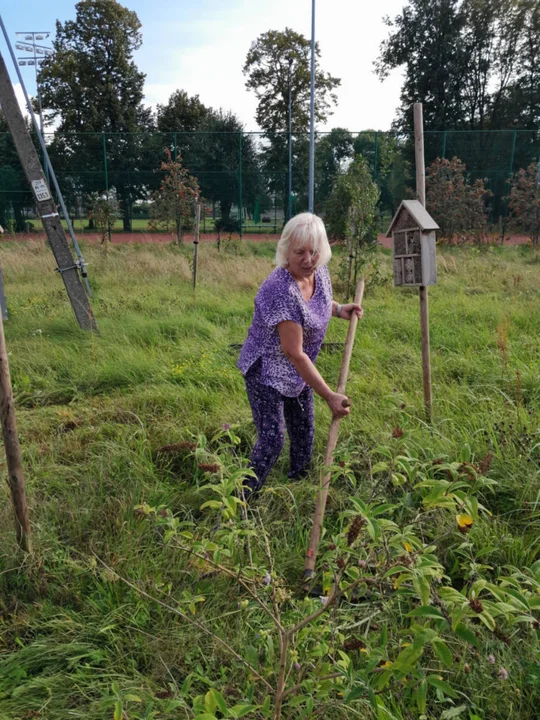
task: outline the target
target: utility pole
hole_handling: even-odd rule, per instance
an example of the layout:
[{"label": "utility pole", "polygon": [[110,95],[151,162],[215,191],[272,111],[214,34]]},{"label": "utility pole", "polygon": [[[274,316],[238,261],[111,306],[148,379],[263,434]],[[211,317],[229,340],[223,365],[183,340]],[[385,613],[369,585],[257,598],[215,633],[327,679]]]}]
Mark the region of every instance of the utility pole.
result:
[{"label": "utility pole", "polygon": [[314,213],[314,134],[315,112],[315,0],[312,0],[312,17],[311,40],[311,81],[310,104],[310,132],[309,155],[309,180],[308,203],[308,212]]},{"label": "utility pole", "polygon": [[32,142],[14,91],[4,59],[0,53],[0,104],[16,149],[35,198],[38,211],[55,257],[58,271],[61,275],[78,322],[83,329],[96,330],[97,325],[79,275],[81,268],[80,260],[75,262],[69,248],[56,206],[53,200],[36,150]]},{"label": "utility pole", "polygon": [[292,102],[291,81],[293,58],[289,56],[288,65],[288,197],[287,220],[290,220],[292,216]]}]

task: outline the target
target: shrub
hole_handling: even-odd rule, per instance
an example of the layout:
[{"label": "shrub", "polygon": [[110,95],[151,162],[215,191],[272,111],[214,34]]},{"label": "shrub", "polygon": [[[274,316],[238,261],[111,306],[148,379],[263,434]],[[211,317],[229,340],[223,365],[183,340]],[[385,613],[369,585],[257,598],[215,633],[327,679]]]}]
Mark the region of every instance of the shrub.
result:
[{"label": "shrub", "polygon": [[520,169],[514,176],[510,190],[509,209],[523,231],[528,234],[534,246],[539,246],[540,242],[540,175],[539,166],[533,162],[525,169]]},{"label": "shrub", "polygon": [[426,177],[426,203],[430,213],[441,227],[437,237],[447,242],[480,243],[486,238],[487,222],[486,200],[493,194],[484,187],[484,181],[480,179],[471,184],[466,172],[466,166],[459,158],[455,157],[450,160],[437,158],[427,170]]}]

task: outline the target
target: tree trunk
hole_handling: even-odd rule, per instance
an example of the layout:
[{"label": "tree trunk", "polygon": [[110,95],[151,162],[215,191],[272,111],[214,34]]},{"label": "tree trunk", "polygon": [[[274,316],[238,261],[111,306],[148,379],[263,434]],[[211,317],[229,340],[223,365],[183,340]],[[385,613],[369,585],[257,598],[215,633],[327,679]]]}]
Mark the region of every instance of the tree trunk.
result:
[{"label": "tree trunk", "polygon": [[229,222],[230,218],[230,212],[232,204],[231,202],[221,202],[221,216],[223,221],[228,222]]}]

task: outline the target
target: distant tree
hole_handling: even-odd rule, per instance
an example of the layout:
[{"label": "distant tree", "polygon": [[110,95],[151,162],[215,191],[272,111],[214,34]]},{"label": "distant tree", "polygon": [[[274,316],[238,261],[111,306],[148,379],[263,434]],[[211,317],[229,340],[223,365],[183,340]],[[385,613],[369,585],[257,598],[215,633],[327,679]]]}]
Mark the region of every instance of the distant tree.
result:
[{"label": "distant tree", "polygon": [[[245,87],[254,91],[258,101],[256,120],[262,129],[268,132],[281,132],[288,130],[289,61],[291,61],[290,75],[291,81],[292,113],[292,124],[293,132],[306,131],[309,123],[310,93],[310,40],[289,28],[281,32],[272,30],[262,34],[253,42],[247,55],[243,70],[247,78]],[[320,68],[320,49],[316,43],[316,83],[315,114],[316,122],[324,123],[331,112],[331,106],[337,103],[337,99],[333,91],[342,82]]]},{"label": "distant tree", "polygon": [[509,202],[509,209],[522,231],[528,234],[535,248],[540,246],[540,164],[534,163],[530,164],[527,169],[520,169],[514,176],[511,186]]},{"label": "distant tree", "polygon": [[208,114],[208,109],[200,100],[198,95],[190,97],[185,90],[175,90],[171,95],[166,105],[157,104],[157,127],[160,132],[192,132],[198,130]]},{"label": "distant tree", "polygon": [[57,168],[73,179],[74,186],[83,185],[98,190],[104,183],[103,133],[107,133],[106,150],[109,167],[109,184],[116,187],[123,216],[124,230],[131,230],[131,206],[136,197],[145,197],[149,177],[137,172],[156,150],[148,145],[148,138],[136,134],[153,129],[152,111],[143,105],[145,75],[137,70],[132,54],[141,46],[141,24],[136,14],[113,0],[82,0],[75,5],[76,20],[56,23],[56,37],[53,43],[55,53],[44,61],[39,77],[47,120],[56,122],[55,139],[50,148]]},{"label": "distant tree", "polygon": [[31,191],[5,120],[0,109],[0,225],[5,229],[15,232],[21,232],[25,230],[24,210],[35,205]]},{"label": "distant tree", "polygon": [[93,193],[88,196],[89,215],[94,221],[96,228],[102,237],[101,244],[110,243],[112,240],[112,231],[115,223],[121,216],[115,188],[112,188],[108,191],[101,193]]},{"label": "distant tree", "polygon": [[169,149],[165,149],[166,160],[161,163],[161,171],[164,173],[160,188],[154,193],[150,213],[151,219],[150,230],[164,229],[168,231],[172,226],[179,246],[183,241],[184,232],[193,228],[195,205],[199,198],[200,192],[197,181],[183,165],[180,155],[174,160]]},{"label": "distant tree", "polygon": [[364,247],[376,244],[379,190],[372,178],[366,159],[358,155],[345,174],[336,176],[332,190],[326,205],[325,222],[329,238],[346,243],[347,253],[345,272],[346,282],[346,296],[349,296],[351,287],[355,285],[358,271],[362,261],[361,256]]},{"label": "distant tree", "polygon": [[426,171],[426,205],[439,226],[438,236],[448,242],[481,242],[485,237],[487,226],[487,214],[486,201],[492,194],[485,188],[483,180],[479,179],[472,184],[466,174],[466,166],[459,158],[455,157],[450,160],[437,158]]},{"label": "distant tree", "polygon": [[353,137],[349,131],[342,128],[334,128],[328,133],[322,134],[317,141],[315,151],[315,208],[322,208],[331,192],[334,180],[337,175],[345,171],[352,160],[354,155]]}]

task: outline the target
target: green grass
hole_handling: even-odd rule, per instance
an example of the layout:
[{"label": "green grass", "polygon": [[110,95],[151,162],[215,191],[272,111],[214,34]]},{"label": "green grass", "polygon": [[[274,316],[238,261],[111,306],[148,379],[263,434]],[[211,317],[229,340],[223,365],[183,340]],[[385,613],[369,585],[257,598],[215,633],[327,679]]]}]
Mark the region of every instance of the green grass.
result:
[{"label": "green grass", "polygon": [[[209,682],[233,699],[242,693],[241,674],[220,647],[155,604],[141,597],[98,564],[95,555],[150,592],[163,582],[176,599],[189,584],[188,566],[134,510],[137,504],[164,505],[181,518],[203,522],[199,508],[206,496],[195,463],[182,451],[165,462],[158,448],[218,432],[223,423],[234,423],[246,455],[255,436],[234,349],[245,338],[257,287],[270,270],[274,244],[243,245],[236,255],[201,245],[197,292],[191,289],[189,249],[164,246],[85,247],[100,334],[84,334],[76,325],[50,252],[40,244],[2,244],[1,260],[10,317],[5,326],[29,500],[35,553],[28,559],[17,553],[7,489],[2,506],[0,580],[0,719],[7,720],[35,717],[51,720],[112,718],[111,687],[136,696],[123,717],[172,719],[185,716],[168,705],[190,671],[197,692],[205,694]],[[400,448],[391,431],[399,427],[409,450],[418,457],[459,459],[466,445],[475,460],[494,454],[489,474],[498,484],[496,492],[482,499],[491,512],[469,535],[474,554],[490,568],[529,567],[540,558],[540,257],[528,248],[458,249],[439,252],[439,285],[430,289],[431,345],[434,406],[432,427],[423,420],[418,293],[369,282],[347,387],[353,403],[352,417],[342,424],[340,445],[353,451],[356,487],[338,486],[332,490],[327,521],[331,527],[352,493],[362,497],[389,492],[393,501],[407,503],[406,491],[380,489],[370,473],[377,447]],[[484,638],[480,650],[456,661],[450,673],[464,703],[482,720],[534,720],[540,688],[537,639],[517,633],[508,642]],[[294,585],[300,576],[313,509],[313,479],[287,488],[285,453],[273,472],[259,506],[280,567]],[[237,612],[238,593],[228,583],[206,581],[203,618],[232,613],[222,630],[239,649],[250,644],[250,629]],[[443,555],[447,572],[457,584],[465,582],[463,539],[455,532]],[[330,384],[337,383],[341,354],[322,353],[317,365]],[[317,401],[317,459],[323,454],[329,418],[323,402]],[[419,716],[416,710],[402,706],[398,692],[390,701],[393,717],[404,720]],[[498,679],[485,658],[492,652],[510,673],[507,682]],[[343,343],[347,325],[333,320],[326,340]],[[390,256],[381,250],[382,277],[390,277]],[[440,718],[447,704],[434,702],[427,717]],[[331,264],[337,298],[342,291],[335,258]],[[386,618],[390,633],[399,627],[400,617]],[[473,670],[463,674],[465,659]]]},{"label": "green grass", "polygon": [[[272,222],[268,223],[246,221],[243,225],[243,233],[270,234],[280,232],[281,228],[281,222],[278,218],[276,226],[272,215]],[[84,237],[84,233],[94,233],[97,231],[89,229],[87,218],[72,220],[72,225],[75,233]],[[132,233],[150,232],[149,228],[149,220],[146,218],[132,218]],[[208,217],[205,219],[201,220],[201,232],[211,233],[215,232],[214,222],[212,218]],[[112,231],[116,233],[123,233],[124,229],[122,220],[116,220],[112,227]],[[32,224],[39,231],[43,230],[42,224],[40,220],[32,220]],[[62,219],[62,225],[67,231],[67,225],[66,221]],[[157,232],[153,229],[151,232]]]}]

